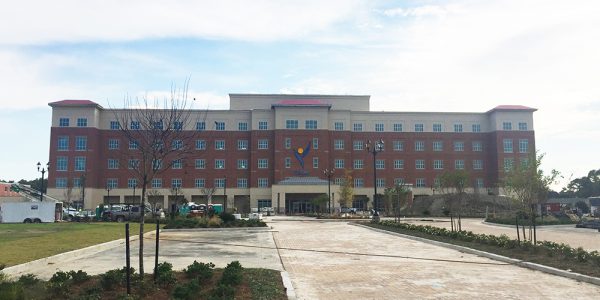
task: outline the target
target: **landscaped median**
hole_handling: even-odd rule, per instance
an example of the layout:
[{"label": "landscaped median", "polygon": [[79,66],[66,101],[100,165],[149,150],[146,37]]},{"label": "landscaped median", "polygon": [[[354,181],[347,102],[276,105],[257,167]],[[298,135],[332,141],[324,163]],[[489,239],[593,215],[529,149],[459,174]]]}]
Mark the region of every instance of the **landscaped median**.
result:
[{"label": "landscaped median", "polygon": [[[55,223],[33,224],[0,224],[0,265],[4,265],[7,267],[16,265],[70,251],[119,239],[125,238],[125,224],[102,222],[104,223]],[[131,223],[130,232],[134,235],[139,233],[139,224],[135,223]],[[144,228],[145,232],[155,230],[154,224],[146,224]]]},{"label": "landscaped median", "polygon": [[366,225],[375,228],[442,242],[461,246],[525,261],[570,271],[594,277],[600,277],[600,254],[597,250],[589,252],[580,247],[575,249],[568,245],[545,241],[538,241],[536,245],[529,242],[520,242],[505,235],[498,236],[482,234],[476,234],[470,231],[453,231],[443,228],[424,225],[417,225],[405,223],[397,223],[393,221],[383,221],[376,223],[363,223]]}]

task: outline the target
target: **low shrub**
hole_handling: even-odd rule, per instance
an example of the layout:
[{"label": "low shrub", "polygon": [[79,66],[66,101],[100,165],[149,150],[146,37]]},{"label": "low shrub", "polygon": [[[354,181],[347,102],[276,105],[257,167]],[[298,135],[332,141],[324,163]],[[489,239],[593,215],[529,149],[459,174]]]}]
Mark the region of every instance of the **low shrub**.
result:
[{"label": "low shrub", "polygon": [[[126,272],[126,268],[121,268],[123,269],[116,269],[110,270],[100,276],[100,283],[103,289],[107,290],[111,290],[120,285],[125,281]],[[133,276],[134,271],[133,268],[131,272]]]},{"label": "low shrub", "polygon": [[234,222],[236,219],[234,215],[232,213],[222,212],[219,216],[224,223],[227,223]]},{"label": "low shrub", "polygon": [[36,284],[41,281],[36,275],[32,274],[26,274],[19,277],[18,282],[20,283],[24,286],[31,286]]},{"label": "low shrub", "polygon": [[219,283],[219,285],[214,289],[210,298],[208,298],[212,300],[223,299],[234,299],[235,291],[234,287],[230,285]]},{"label": "low shrub", "polygon": [[172,294],[174,299],[183,299],[181,300],[197,299],[197,294],[201,287],[198,279],[193,279],[187,283],[181,284],[176,285],[174,289],[173,290],[173,294]]},{"label": "low shrub", "polygon": [[233,261],[227,265],[223,271],[222,277],[220,282],[223,284],[228,285],[234,286],[238,285],[242,282],[243,276],[243,269],[239,261]]},{"label": "low shrub", "polygon": [[78,272],[72,271],[68,272],[68,273],[73,281],[73,282],[77,284],[82,283],[90,279],[92,277],[85,272],[81,270],[76,271]]},{"label": "low shrub", "polygon": [[[268,225],[266,223],[260,220],[253,219],[249,220],[241,219],[243,220],[236,220],[235,218],[231,221],[226,222],[221,219],[218,215],[214,215],[210,218],[192,217],[179,217],[168,221],[168,223],[163,227],[166,229],[198,228],[204,228],[235,227],[265,227]],[[224,218],[229,218],[228,216]]]},{"label": "low shrub", "polygon": [[59,271],[54,274],[48,282],[47,286],[49,290],[53,295],[60,296],[65,296],[71,283],[69,273],[61,271]]},{"label": "low shrub", "polygon": [[208,221],[208,227],[215,228],[221,227],[221,226],[223,222],[219,216],[217,215],[215,215],[211,217],[210,218]]},{"label": "low shrub", "polygon": [[23,285],[17,282],[3,281],[5,282],[0,282],[0,299],[13,300],[18,300],[25,299],[24,290],[24,289]]},{"label": "low shrub", "polygon": [[173,271],[172,264],[171,264],[167,262],[162,262],[164,263],[159,263],[157,269],[158,274],[157,279],[157,283],[164,286],[167,286],[174,283],[177,280]]},{"label": "low shrub", "polygon": [[213,270],[215,266],[212,262],[206,263],[200,263],[196,261],[195,261],[187,267],[184,271],[186,273],[187,277],[193,279],[193,278],[197,278],[205,280],[212,278],[213,272]]}]

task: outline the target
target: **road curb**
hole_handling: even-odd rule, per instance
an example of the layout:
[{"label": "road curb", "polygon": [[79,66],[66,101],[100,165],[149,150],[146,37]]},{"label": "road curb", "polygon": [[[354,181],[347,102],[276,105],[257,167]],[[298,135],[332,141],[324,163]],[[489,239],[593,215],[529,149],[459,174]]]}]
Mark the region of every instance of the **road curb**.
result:
[{"label": "road curb", "polygon": [[365,228],[379,232],[397,236],[413,240],[435,245],[448,248],[467,253],[473,254],[484,257],[503,262],[526,268],[550,274],[572,279],[593,284],[600,286],[600,278],[590,276],[563,270],[547,266],[511,258],[483,251],[452,244],[427,239],[385,230],[371,227],[361,224],[353,223],[348,224]]},{"label": "road curb", "polygon": [[297,298],[295,292],[292,282],[287,271],[281,271],[280,273],[281,275],[283,284],[286,290],[286,293],[287,299],[291,300],[295,300]]},{"label": "road curb", "polygon": [[[125,244],[125,238],[90,246],[62,253],[21,264],[9,267],[2,270],[3,273],[10,277],[17,276],[32,266],[53,264],[58,261],[66,259],[72,259],[90,255],[104,251]],[[140,235],[130,236],[130,242],[138,239]]]},{"label": "road curb", "polygon": [[161,229],[160,232],[181,232],[202,231],[234,231],[238,230],[242,231],[255,230],[270,230],[272,229],[268,226],[264,227],[242,227],[220,228],[185,228],[175,229],[177,228],[169,229]]}]

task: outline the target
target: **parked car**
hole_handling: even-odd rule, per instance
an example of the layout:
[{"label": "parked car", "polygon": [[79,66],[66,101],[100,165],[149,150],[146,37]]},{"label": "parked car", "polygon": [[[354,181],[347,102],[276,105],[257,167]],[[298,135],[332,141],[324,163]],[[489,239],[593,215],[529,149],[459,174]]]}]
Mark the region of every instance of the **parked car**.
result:
[{"label": "parked car", "polygon": [[[139,220],[141,215],[140,211],[140,207],[136,205],[115,205],[107,208],[103,211],[102,215],[102,219],[108,221],[115,221],[120,222],[132,220]],[[148,217],[153,215],[151,207],[146,206],[145,209],[144,216]]]},{"label": "parked car", "polygon": [[600,229],[600,220],[596,219],[592,220],[590,220],[582,221],[574,226],[577,228],[585,228]]},{"label": "parked car", "polygon": [[356,214],[358,210],[356,209],[358,208],[341,208],[341,213],[343,213]]}]

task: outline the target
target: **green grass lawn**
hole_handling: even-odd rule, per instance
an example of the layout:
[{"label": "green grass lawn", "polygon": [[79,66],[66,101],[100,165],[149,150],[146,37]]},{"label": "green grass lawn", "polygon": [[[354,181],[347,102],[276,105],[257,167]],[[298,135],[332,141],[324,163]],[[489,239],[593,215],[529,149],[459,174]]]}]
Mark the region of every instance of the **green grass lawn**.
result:
[{"label": "green grass lawn", "polygon": [[[94,245],[118,239],[125,238],[125,223],[46,223],[44,224],[0,224],[0,264],[4,264],[8,267],[61,253]],[[139,234],[139,225],[135,223],[130,223],[130,234],[133,236]],[[144,228],[146,232],[156,229],[154,224],[146,224]]]}]

